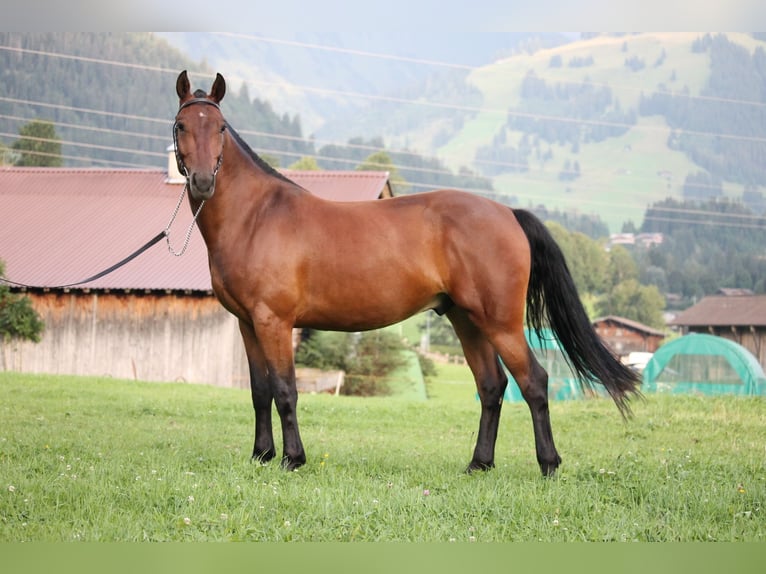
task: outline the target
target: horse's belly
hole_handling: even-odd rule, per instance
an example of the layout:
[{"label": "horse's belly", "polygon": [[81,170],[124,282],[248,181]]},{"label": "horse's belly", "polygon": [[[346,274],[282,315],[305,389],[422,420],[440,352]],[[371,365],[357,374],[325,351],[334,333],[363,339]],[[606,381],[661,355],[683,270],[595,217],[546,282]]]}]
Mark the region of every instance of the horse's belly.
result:
[{"label": "horse's belly", "polygon": [[394,324],[422,311],[435,308],[442,309],[449,298],[442,294],[407,294],[399,292],[377,293],[360,293],[347,293],[345,297],[331,299],[317,300],[296,318],[296,326],[327,330],[352,331],[361,331],[380,328]]}]

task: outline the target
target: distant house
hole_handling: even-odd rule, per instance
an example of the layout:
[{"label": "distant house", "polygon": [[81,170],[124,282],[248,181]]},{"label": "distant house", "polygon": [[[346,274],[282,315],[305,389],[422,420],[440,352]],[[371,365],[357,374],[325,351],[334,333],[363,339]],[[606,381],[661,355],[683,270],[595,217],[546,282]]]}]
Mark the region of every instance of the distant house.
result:
[{"label": "distant house", "polygon": [[751,289],[743,288],[719,288],[717,291],[717,295],[734,296],[753,295],[754,293]]},{"label": "distant house", "polygon": [[[766,295],[717,295],[705,297],[696,304],[677,315],[669,324],[681,328],[684,333],[707,333],[731,340],[743,346],[754,355],[762,367],[766,368]],[[730,294],[738,291],[725,291]]]},{"label": "distant house", "polygon": [[610,235],[610,246],[617,245],[638,245],[644,247],[649,247],[662,244],[664,240],[664,237],[662,233],[641,233],[637,234],[631,233],[616,233]]},{"label": "distant house", "polygon": [[660,345],[665,336],[663,332],[638,322],[624,318],[612,315],[595,319],[592,323],[598,335],[615,354],[621,357],[625,357],[631,353],[653,353]]},{"label": "distant house", "polygon": [[[173,257],[162,241],[117,271],[86,285],[62,289],[47,286],[61,285],[87,278],[122,259],[165,228],[181,195],[183,179],[174,173],[175,161],[169,158],[170,170],[151,170],[0,167],[0,253],[9,279],[38,287],[25,290],[47,327],[40,344],[24,342],[0,343],[0,370],[45,373],[92,375],[165,381],[184,381],[238,387],[249,386],[248,370],[236,319],[222,308],[212,293],[205,245],[197,229],[193,229],[187,252],[181,257]],[[285,171],[288,177],[318,196],[339,201],[372,200],[392,196],[387,172],[333,171]],[[174,249],[180,249],[192,218],[186,199],[170,234]]]}]

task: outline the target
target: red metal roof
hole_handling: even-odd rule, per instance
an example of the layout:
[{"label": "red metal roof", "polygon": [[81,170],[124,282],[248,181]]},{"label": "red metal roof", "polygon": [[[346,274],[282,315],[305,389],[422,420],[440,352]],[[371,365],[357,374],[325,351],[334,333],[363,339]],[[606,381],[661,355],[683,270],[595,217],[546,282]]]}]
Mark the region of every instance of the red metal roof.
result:
[{"label": "red metal roof", "polygon": [[383,195],[391,195],[388,185],[389,172],[367,171],[300,171],[284,169],[280,172],[314,194],[325,199],[336,201],[347,201],[370,200],[376,199]]},{"label": "red metal roof", "polygon": [[[0,167],[0,258],[5,264],[5,276],[10,280],[41,287],[67,284],[92,276],[127,256],[165,228],[181,195],[182,185],[167,182],[166,172],[159,170]],[[170,255],[164,240],[115,272],[80,287],[84,289],[177,290],[207,291],[211,288],[206,249],[201,236],[195,227],[186,253],[181,258]],[[290,171],[284,173],[298,184],[322,197],[338,200],[361,200],[376,199],[386,190],[388,173],[382,172],[308,172]],[[171,231],[172,245],[179,250],[192,218],[188,204],[185,199]]]}]

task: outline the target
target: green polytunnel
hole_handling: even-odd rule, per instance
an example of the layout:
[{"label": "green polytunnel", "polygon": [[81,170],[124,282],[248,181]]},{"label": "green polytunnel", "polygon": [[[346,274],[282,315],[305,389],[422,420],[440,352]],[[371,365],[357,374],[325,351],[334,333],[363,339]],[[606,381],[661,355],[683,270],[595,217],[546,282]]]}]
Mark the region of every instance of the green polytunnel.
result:
[{"label": "green polytunnel", "polygon": [[[576,376],[570,367],[557,339],[550,329],[543,329],[540,336],[532,329],[525,329],[525,335],[530,348],[549,376],[548,385],[548,395],[550,400],[563,400],[581,398],[595,394],[599,395],[608,396],[605,391],[601,394],[600,389],[596,389],[592,392],[583,390]],[[524,401],[518,386],[508,372],[509,381],[504,396],[504,401],[520,402]]]},{"label": "green polytunnel", "polygon": [[733,341],[712,335],[693,333],[679,338],[662,345],[648,362],[643,374],[642,392],[679,393],[713,395],[723,394],[746,395],[766,395],[766,375],[756,358],[744,347]]}]

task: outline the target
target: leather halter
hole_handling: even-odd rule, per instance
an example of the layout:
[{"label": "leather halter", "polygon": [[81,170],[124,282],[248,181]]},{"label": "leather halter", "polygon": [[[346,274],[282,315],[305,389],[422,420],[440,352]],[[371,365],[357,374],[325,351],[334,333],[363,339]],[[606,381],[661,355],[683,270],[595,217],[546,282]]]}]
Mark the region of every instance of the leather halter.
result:
[{"label": "leather halter", "polygon": [[[177,140],[178,120],[176,119],[173,125],[173,145],[179,171],[187,179],[187,187],[189,184],[189,173],[179,153]],[[206,98],[192,98],[179,106],[178,113],[186,107],[196,104],[203,104],[212,106],[220,111],[220,107],[219,104]],[[221,153],[213,172],[214,177],[217,175],[222,163],[223,154]]]}]

